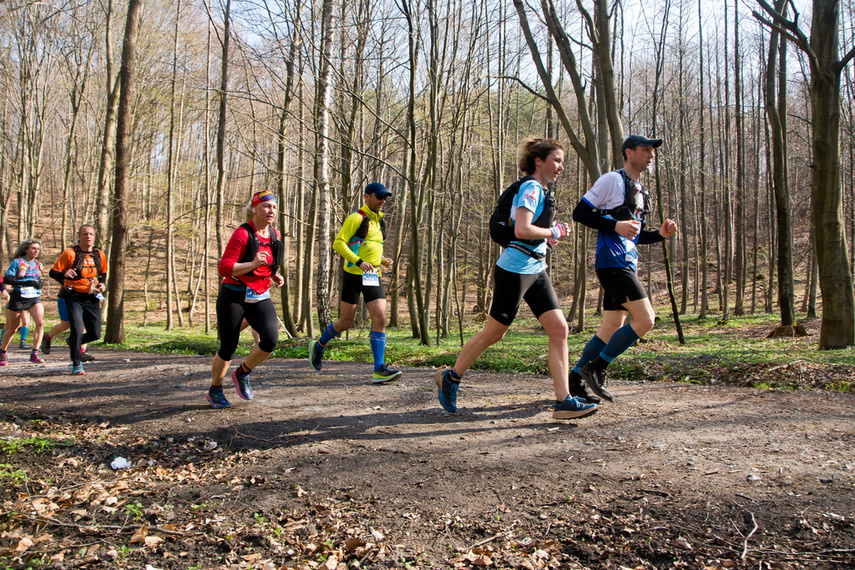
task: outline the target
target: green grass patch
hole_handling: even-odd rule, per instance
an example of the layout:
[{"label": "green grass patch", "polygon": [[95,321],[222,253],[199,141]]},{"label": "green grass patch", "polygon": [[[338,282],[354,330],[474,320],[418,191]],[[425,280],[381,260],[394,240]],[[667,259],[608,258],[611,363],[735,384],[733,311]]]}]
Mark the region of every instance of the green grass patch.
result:
[{"label": "green grass patch", "polygon": [[[608,369],[613,377],[629,380],[649,380],[666,379],[698,384],[739,383],[746,385],[791,388],[815,386],[849,393],[854,387],[845,373],[855,366],[855,349],[821,351],[817,349],[818,333],[798,338],[765,338],[779,323],[778,315],[762,314],[733,317],[724,322],[716,314],[702,320],[692,315],[680,317],[686,343],[681,345],[669,312],[662,308],[657,311],[661,318],[651,333],[616,360]],[[548,374],[548,338],[535,319],[523,316],[513,324],[503,340],[488,349],[473,365],[473,369],[507,373]],[[215,332],[205,333],[202,327],[185,327],[167,331],[161,322],[150,326],[129,325],[125,326],[126,342],[115,348],[147,352],[214,356],[219,344]],[[409,325],[387,330],[387,362],[394,365],[436,367],[453,365],[461,348],[460,334],[455,328],[448,337],[437,340],[436,331],[431,330],[431,345],[425,346],[413,337]],[[370,322],[350,330],[332,342],[325,355],[325,360],[338,361],[370,362],[372,358],[369,341]],[[571,366],[576,362],[584,346],[596,331],[601,317],[588,315],[584,332],[570,335],[568,342]],[[307,357],[308,336],[294,339],[281,339],[273,355],[279,358],[302,359]],[[237,355],[246,355],[254,344],[249,332],[244,331]],[[462,334],[464,342],[481,330],[482,323],[468,323]],[[818,328],[818,321],[813,321],[814,329]]]},{"label": "green grass patch", "polygon": [[54,438],[39,436],[35,436],[26,438],[5,440],[2,444],[2,449],[7,455],[11,455],[22,452],[27,448],[32,448],[38,453],[42,453],[46,451],[51,451],[59,446],[70,447],[73,443],[67,440],[59,440]]},{"label": "green grass patch", "polygon": [[24,471],[8,464],[0,464],[0,481],[5,481],[17,484],[21,484],[29,481],[29,479]]}]

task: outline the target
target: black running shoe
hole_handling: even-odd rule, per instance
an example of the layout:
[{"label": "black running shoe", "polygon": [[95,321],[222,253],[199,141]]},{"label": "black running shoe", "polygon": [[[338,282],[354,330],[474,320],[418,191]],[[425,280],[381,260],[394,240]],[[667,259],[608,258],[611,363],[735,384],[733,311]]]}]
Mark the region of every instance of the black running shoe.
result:
[{"label": "black running shoe", "polygon": [[322,364],[323,348],[320,347],[318,340],[312,340],[309,344],[309,359],[310,363],[314,369],[320,371],[322,368]]},{"label": "black running shoe", "polygon": [[588,387],[598,396],[609,401],[613,401],[613,397],[606,387],[608,382],[606,369],[597,370],[592,367],[590,361],[581,368],[580,373]]},{"label": "black running shoe", "polygon": [[569,395],[584,399],[588,403],[598,404],[602,402],[601,398],[588,389],[586,383],[581,376],[571,371],[569,378]]}]

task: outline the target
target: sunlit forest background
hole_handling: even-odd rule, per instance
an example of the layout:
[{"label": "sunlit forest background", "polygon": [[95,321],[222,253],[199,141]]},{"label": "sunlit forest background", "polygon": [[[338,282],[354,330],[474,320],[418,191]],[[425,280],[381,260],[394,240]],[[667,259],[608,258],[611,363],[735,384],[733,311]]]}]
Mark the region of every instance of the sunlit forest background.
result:
[{"label": "sunlit forest background", "polygon": [[[791,254],[785,262],[794,282],[783,289],[798,315],[814,315],[823,307],[812,219],[813,141],[810,59],[793,38],[775,34],[761,3],[747,0],[557,0],[500,2],[488,0],[172,0],[148,0],[140,5],[128,126],[127,233],[115,240],[116,134],[123,48],[127,47],[128,3],[105,0],[32,2],[10,0],[0,4],[0,245],[7,262],[19,241],[34,235],[44,241],[43,261],[50,265],[84,222],[96,225],[100,247],[125,259],[122,318],[170,327],[211,326],[219,256],[252,193],[266,188],[280,195],[280,228],[287,244],[286,284],[277,298],[288,335],[312,335],[335,314],[340,261],[329,247],[344,217],[360,205],[365,184],[379,180],[395,194],[388,206],[386,252],[395,262],[386,274],[391,326],[409,326],[424,342],[449,335],[460,319],[481,318],[490,302],[492,266],[501,250],[488,239],[487,221],[499,192],[516,179],[517,142],[529,134],[559,138],[567,148],[566,170],[554,186],[563,221],[598,175],[620,166],[612,145],[631,133],[666,139],[653,168],[641,180],[653,195],[652,225],[669,216],[681,231],[665,244],[644,248],[641,273],[657,305],[673,306],[675,313],[727,319],[731,315],[780,311],[782,237]],[[592,270],[594,234],[575,223],[573,235],[550,254],[550,270],[572,326],[581,329],[598,306],[598,287]],[[851,64],[841,66],[839,179],[841,216],[851,260],[855,227],[855,79]],[[841,57],[855,47],[855,2],[841,1],[838,44]],[[772,156],[776,132],[783,136],[785,201],[776,203]],[[811,36],[811,2],[785,3],[785,17]],[[779,118],[770,122],[770,100]]]}]

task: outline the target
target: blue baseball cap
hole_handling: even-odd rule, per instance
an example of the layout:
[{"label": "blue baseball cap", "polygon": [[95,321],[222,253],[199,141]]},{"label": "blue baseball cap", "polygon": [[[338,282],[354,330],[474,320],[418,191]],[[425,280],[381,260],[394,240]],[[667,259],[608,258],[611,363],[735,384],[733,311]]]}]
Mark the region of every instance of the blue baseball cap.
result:
[{"label": "blue baseball cap", "polygon": [[374,182],[367,185],[364,194],[373,194],[381,198],[390,196],[393,194],[389,191],[388,191],[384,185],[378,182]]}]

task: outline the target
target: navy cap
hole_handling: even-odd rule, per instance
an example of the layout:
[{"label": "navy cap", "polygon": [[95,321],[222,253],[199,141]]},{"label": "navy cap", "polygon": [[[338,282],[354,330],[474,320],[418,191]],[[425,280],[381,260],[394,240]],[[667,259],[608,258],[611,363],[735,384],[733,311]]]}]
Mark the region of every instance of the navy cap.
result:
[{"label": "navy cap", "polygon": [[386,189],[384,185],[378,182],[374,182],[367,185],[364,194],[375,194],[378,198],[387,197],[392,195],[392,193]]},{"label": "navy cap", "polygon": [[626,138],[620,149],[625,160],[626,158],[625,150],[629,149],[633,149],[639,146],[657,148],[663,144],[663,139],[648,139],[639,135],[632,135]]}]

